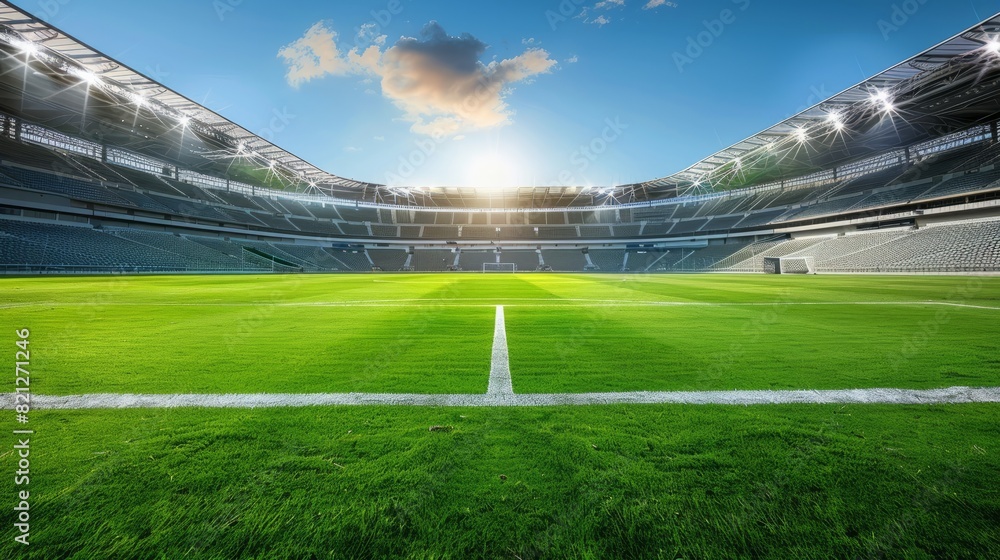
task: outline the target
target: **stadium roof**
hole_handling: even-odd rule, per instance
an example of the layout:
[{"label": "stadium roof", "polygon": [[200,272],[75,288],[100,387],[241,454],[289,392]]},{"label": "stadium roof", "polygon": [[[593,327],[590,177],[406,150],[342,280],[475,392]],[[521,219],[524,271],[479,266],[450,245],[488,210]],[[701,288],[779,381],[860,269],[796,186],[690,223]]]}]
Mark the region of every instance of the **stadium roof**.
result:
[{"label": "stadium roof", "polygon": [[267,166],[274,162],[301,178],[302,182],[352,188],[368,188],[371,184],[340,177],[324,171],[203,106],[96,50],[58,29],[6,2],[0,1],[0,23],[18,34],[21,40],[43,47],[50,53],[66,58],[97,77],[105,84],[123,87],[141,96],[150,107],[158,107],[163,113],[207,129],[213,133],[231,139],[233,147],[242,147],[246,154],[256,156]]},{"label": "stadium roof", "polygon": [[[498,197],[505,206],[567,205],[627,202],[709,192],[765,184],[809,175],[1000,118],[1000,104],[995,93],[1000,90],[1000,13],[948,40],[728,148],[710,156],[674,175],[638,184],[607,188],[558,187],[509,189]],[[481,203],[482,193],[447,188],[409,189],[351,180],[328,173],[152,79],[107,56],[7,2],[0,0],[0,38],[58,62],[55,73],[73,74],[98,84],[109,100],[124,99],[146,108],[164,123],[154,130],[191,127],[200,138],[202,170],[226,169],[226,164],[237,160],[252,163],[279,176],[286,187],[312,194],[344,195],[352,192],[357,198],[432,206],[471,206]],[[145,145],[148,155],[155,156],[153,145]],[[212,159],[223,162],[213,168]]]},{"label": "stadium roof", "polygon": [[[872,121],[900,115],[893,127],[897,148],[925,139],[919,130],[906,131],[900,126],[927,115],[917,113],[919,107],[907,107],[903,101],[921,101],[907,98],[918,87],[933,81],[935,86],[951,86],[959,77],[946,71],[953,66],[968,65],[970,60],[981,59],[980,70],[995,70],[1000,62],[1000,13],[921,53],[847,89],[761,132],[716,153],[673,175],[631,186],[643,190],[669,189],[682,193],[693,193],[739,187],[770,180],[800,176],[819,167],[845,163],[853,159],[863,146],[849,146],[853,142],[871,142],[869,137],[852,138],[852,131],[858,131],[857,125],[872,125]],[[848,147],[845,161],[816,164],[810,150],[800,148],[816,138],[837,139]],[[981,123],[959,118],[953,124],[956,129]],[[981,71],[966,81],[975,84],[982,83],[988,72]],[[775,148],[785,151],[779,159],[768,153]],[[761,175],[750,171],[760,163],[771,169],[756,169]],[[930,111],[940,111],[943,107],[937,104]],[[973,75],[978,70],[973,62]]]}]

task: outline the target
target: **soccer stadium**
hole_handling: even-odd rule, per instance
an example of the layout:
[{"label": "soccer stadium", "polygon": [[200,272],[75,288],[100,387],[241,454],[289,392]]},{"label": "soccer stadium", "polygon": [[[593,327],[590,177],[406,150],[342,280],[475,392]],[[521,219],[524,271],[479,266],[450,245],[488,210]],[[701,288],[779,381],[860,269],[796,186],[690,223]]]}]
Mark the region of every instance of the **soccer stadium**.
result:
[{"label": "soccer stadium", "polygon": [[[170,72],[130,67],[128,50],[81,22],[102,18],[83,2],[0,2],[0,313],[8,372],[1,413],[10,432],[3,456],[4,558],[1000,558],[1000,71],[1000,14],[926,37],[887,69],[808,103],[760,132],[677,167],[655,157],[633,170],[646,176],[597,184],[560,160],[551,183],[510,175],[509,161],[488,160],[471,183],[419,175],[468,164],[456,151],[487,131],[529,122],[533,104],[511,109],[522,89],[543,90],[550,76],[570,75],[587,55],[553,58],[562,38],[632,27],[630,37],[651,37],[664,17],[688,18],[664,74],[727,67],[728,43],[762,6],[736,0],[690,15],[684,2],[574,2],[518,8],[544,32],[493,50],[468,33],[453,35],[402,0],[353,8],[360,29],[354,48],[333,44],[351,34],[320,22],[265,62],[287,76],[287,96],[348,85],[385,112],[324,104],[263,130],[238,118],[241,100],[263,95],[251,83],[226,90],[231,107],[171,85],[202,42],[166,22],[142,21],[146,41],[172,41]],[[299,154],[308,143],[278,129],[323,128],[329,113],[347,127],[378,131],[369,146],[338,151],[346,172]],[[209,0],[176,8],[184,17],[263,29],[281,6]],[[598,115],[574,162],[598,165],[645,124]],[[880,45],[932,20],[930,3],[884,5],[887,19],[867,24]],[[657,151],[683,151],[684,137],[723,137],[709,125],[681,130],[664,123]],[[755,87],[773,93],[782,82],[762,64]],[[402,156],[387,148],[382,127],[398,127]],[[371,158],[387,171],[349,179]],[[471,47],[472,59],[447,59],[451,47]],[[221,55],[203,62],[225,73],[232,62]],[[439,83],[434,103],[413,97]]]}]

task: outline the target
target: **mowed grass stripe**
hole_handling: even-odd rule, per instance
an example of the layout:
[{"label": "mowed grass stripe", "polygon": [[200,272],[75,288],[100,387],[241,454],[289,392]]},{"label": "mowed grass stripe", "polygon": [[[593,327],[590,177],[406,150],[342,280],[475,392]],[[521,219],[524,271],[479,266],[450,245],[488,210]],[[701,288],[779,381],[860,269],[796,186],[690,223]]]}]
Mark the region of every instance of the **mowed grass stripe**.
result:
[{"label": "mowed grass stripe", "polygon": [[[525,307],[664,307],[750,307],[773,306],[775,302],[736,302],[726,303],[618,300],[509,298],[495,297],[491,298],[467,298],[455,301],[443,301],[435,299],[334,301],[297,302],[267,301],[256,302],[204,303],[191,302],[187,303],[104,303],[100,304],[44,302],[6,305],[0,305],[0,310],[30,307],[99,307],[122,306],[173,307],[253,307],[262,306],[285,307],[405,307],[431,303],[439,307],[495,307],[498,301],[508,306]],[[977,305],[939,301],[896,301],[882,302],[860,301],[842,301],[838,302],[784,302],[780,305],[795,306],[941,306],[1000,311],[1000,307]]]},{"label": "mowed grass stripe", "polygon": [[921,302],[931,300],[1000,307],[1000,277],[821,276],[711,275],[577,275],[547,274],[488,275],[474,274],[399,274],[393,275],[343,274],[337,275],[251,276],[201,276],[1,278],[0,305],[45,302],[99,304],[114,303],[237,303],[396,300],[463,300],[479,298],[488,300],[525,298],[549,300],[668,301],[714,303],[767,302],[779,298],[793,302],[886,301]]},{"label": "mowed grass stripe", "polygon": [[134,393],[298,393],[337,392],[471,394],[486,392],[489,371],[492,315],[497,304],[506,305],[515,391],[533,393],[888,387],[919,388],[997,384],[996,307],[1000,307],[1000,278],[932,277],[838,277],[546,275],[439,275],[363,275],[230,277],[8,278],[0,280],[0,305],[35,305],[0,310],[2,323],[33,329],[37,391],[47,394]]},{"label": "mowed grass stripe", "polygon": [[887,387],[926,389],[958,385],[993,386],[1000,384],[1000,358],[996,351],[1000,325],[993,310],[925,305],[863,307],[863,313],[850,306],[785,305],[776,303],[763,307],[731,306],[694,307],[684,306],[565,309],[556,314],[539,309],[509,307],[507,326],[515,393],[557,393],[716,390],[832,389]]},{"label": "mowed grass stripe", "polygon": [[491,309],[466,309],[460,314],[433,306],[411,306],[404,309],[258,306],[205,308],[198,306],[158,307],[111,306],[87,308],[82,313],[59,308],[32,311],[29,322],[11,318],[10,324],[26,324],[31,330],[34,392],[59,395],[100,392],[177,393],[375,392],[476,393],[487,391],[493,314]]}]

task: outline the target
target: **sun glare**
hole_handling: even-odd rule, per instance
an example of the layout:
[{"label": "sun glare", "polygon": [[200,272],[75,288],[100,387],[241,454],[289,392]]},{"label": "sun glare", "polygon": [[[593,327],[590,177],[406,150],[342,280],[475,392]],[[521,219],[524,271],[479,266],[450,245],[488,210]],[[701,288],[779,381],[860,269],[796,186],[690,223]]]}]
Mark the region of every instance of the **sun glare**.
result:
[{"label": "sun glare", "polygon": [[482,153],[470,158],[464,186],[480,188],[499,189],[518,186],[518,179],[521,169],[518,162],[507,155],[500,152]]}]

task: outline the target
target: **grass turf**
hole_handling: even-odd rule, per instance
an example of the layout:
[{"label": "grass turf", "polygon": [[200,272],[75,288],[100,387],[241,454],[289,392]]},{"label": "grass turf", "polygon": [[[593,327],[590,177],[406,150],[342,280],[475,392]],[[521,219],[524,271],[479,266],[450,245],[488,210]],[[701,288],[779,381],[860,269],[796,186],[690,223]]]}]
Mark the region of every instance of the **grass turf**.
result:
[{"label": "grass turf", "polygon": [[[37,278],[0,280],[0,319],[5,324],[31,328],[37,349],[35,391],[52,395],[109,392],[153,393],[362,392],[483,393],[487,385],[495,305],[505,305],[514,391],[531,393],[611,391],[733,389],[931,388],[958,385],[993,386],[1000,383],[1000,361],[995,352],[1000,333],[999,310],[920,304],[932,301],[1000,308],[1000,278],[908,277],[833,277],[550,275],[467,275],[373,275],[254,277]],[[706,303],[714,306],[638,305],[647,303]],[[800,305],[867,302],[879,305]]]},{"label": "grass turf", "polygon": [[[998,407],[990,405],[914,406],[786,406],[749,407],[637,406],[529,409],[445,409],[398,407],[318,408],[279,410],[36,411],[32,456],[32,546],[24,548],[7,538],[0,545],[3,558],[477,558],[987,558],[1000,553],[1000,491],[994,482],[1000,475]],[[428,431],[430,425],[451,426],[451,431]]]},{"label": "grass turf", "polygon": [[[997,405],[909,406],[786,406],[739,407],[611,406],[528,409],[454,409],[389,407],[217,410],[32,411],[32,546],[0,541],[0,558],[31,558],[654,557],[667,558],[988,557],[1000,555],[1000,509]],[[789,303],[940,301],[1000,308],[1000,278],[541,275],[347,275],[278,277],[33,278],[0,280],[0,321],[12,329],[30,327],[34,393],[332,391],[484,392],[486,384],[495,304],[505,304],[515,391],[560,391],[802,387],[997,385],[997,310],[922,305],[806,306]],[[757,306],[636,306],[620,302],[761,303]],[[0,467],[12,474],[17,457],[9,449]],[[430,433],[431,424],[453,428]]]}]

